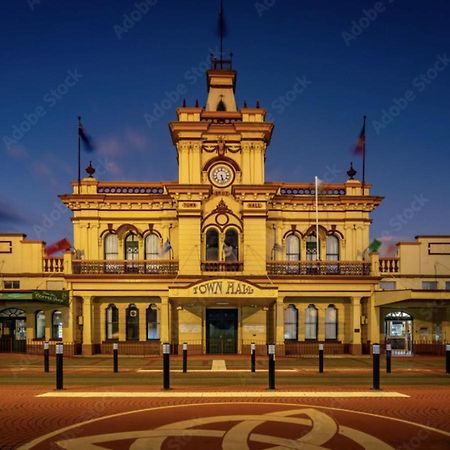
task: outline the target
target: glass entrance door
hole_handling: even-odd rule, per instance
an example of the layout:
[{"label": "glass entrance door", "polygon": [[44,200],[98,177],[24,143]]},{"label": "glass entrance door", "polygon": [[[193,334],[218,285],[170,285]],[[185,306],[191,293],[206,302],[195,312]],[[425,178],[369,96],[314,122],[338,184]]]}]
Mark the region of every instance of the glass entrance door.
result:
[{"label": "glass entrance door", "polygon": [[19,318],[0,318],[0,352],[26,352],[26,323],[25,319]]},{"label": "glass entrance door", "polygon": [[228,354],[237,352],[237,334],[238,314],[237,309],[206,309],[206,335],[207,353],[212,354]]}]

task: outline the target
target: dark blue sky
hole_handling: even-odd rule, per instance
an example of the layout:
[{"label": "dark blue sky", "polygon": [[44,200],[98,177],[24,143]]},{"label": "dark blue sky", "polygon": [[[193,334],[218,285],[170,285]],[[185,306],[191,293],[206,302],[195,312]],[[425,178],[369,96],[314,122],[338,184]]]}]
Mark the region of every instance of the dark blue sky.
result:
[{"label": "dark blue sky", "polygon": [[[238,72],[237,100],[240,106],[245,99],[251,106],[259,99],[277,125],[267,156],[267,180],[312,182],[315,175],[328,181],[343,182],[351,159],[361,176],[360,164],[350,152],[358,136],[364,114],[368,115],[366,180],[373,184],[372,193],[387,197],[373,216],[372,238],[390,236],[392,240],[409,239],[418,234],[449,234],[450,217],[450,185],[448,173],[450,158],[450,1],[391,0],[369,1],[356,0],[225,0],[228,34],[224,46],[234,53],[233,63]],[[0,24],[1,82],[0,141],[0,231],[23,231],[31,238],[50,242],[71,235],[71,223],[56,194],[71,192],[70,182],[76,179],[77,117],[81,113],[86,130],[95,138],[98,148],[94,155],[83,154],[83,169],[91,157],[101,179],[150,180],[174,180],[177,176],[176,156],[167,127],[184,96],[191,105],[198,98],[203,105],[206,97],[204,70],[208,64],[210,52],[217,47],[216,28],[218,0],[67,1],[49,0],[17,0],[3,3]]]}]

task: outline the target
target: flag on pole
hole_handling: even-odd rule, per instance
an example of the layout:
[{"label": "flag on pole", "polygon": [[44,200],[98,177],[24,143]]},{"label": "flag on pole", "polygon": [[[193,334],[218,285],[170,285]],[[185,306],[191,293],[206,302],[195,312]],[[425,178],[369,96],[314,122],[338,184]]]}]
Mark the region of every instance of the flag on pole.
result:
[{"label": "flag on pole", "polygon": [[364,122],[356,144],[354,148],[353,149],[353,153],[356,155],[360,156],[364,155],[365,149],[365,138],[366,140],[365,132],[365,128],[366,122],[365,124],[365,119],[364,117]]},{"label": "flag on pole", "polygon": [[63,251],[70,250],[71,246],[70,242],[65,238],[61,240],[47,246],[46,246],[44,250],[47,256],[50,256],[56,253]]},{"label": "flag on pole", "polygon": [[79,138],[80,138],[84,145],[84,149],[88,152],[92,152],[96,149],[95,148],[92,138],[88,135],[81,122],[81,120],[79,120],[78,129]]},{"label": "flag on pole", "polygon": [[382,245],[382,242],[376,239],[374,239],[370,244],[368,248],[370,252],[377,252]]},{"label": "flag on pole", "polygon": [[167,239],[165,243],[161,252],[161,255],[165,255],[167,253],[172,249],[169,239]]}]

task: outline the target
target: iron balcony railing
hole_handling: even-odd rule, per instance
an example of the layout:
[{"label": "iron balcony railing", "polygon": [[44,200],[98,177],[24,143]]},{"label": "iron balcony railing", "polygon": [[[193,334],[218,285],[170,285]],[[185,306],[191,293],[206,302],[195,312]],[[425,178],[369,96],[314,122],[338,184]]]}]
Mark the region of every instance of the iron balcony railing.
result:
[{"label": "iron balcony railing", "polygon": [[178,270],[178,261],[170,260],[74,260],[72,264],[73,273],[76,274],[158,274],[168,275],[177,274]]},{"label": "iron balcony railing", "polygon": [[205,272],[234,272],[243,271],[243,261],[201,261],[201,270]]},{"label": "iron balcony railing", "polygon": [[370,263],[368,263],[357,261],[275,261],[267,263],[267,273],[270,275],[335,275],[358,276],[366,276],[370,275]]}]

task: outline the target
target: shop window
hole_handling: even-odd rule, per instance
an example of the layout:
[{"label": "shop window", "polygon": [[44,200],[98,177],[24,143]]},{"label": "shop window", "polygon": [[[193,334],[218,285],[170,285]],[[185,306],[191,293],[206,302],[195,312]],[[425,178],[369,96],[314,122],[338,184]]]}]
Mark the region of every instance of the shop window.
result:
[{"label": "shop window", "polygon": [[284,311],[284,340],[298,340],[298,312],[297,308],[293,305],[289,305]]},{"label": "shop window", "polygon": [[139,340],[139,311],[137,307],[132,303],[126,310],[126,340]]},{"label": "shop window", "polygon": [[326,310],[325,315],[325,339],[332,340],[337,339],[338,333],[338,319],[337,310],[334,305],[329,305]]},{"label": "shop window", "polygon": [[224,251],[224,255],[225,261],[237,261],[239,258],[239,244],[238,240],[239,240],[238,232],[233,229],[228,229],[225,234],[224,245],[223,244]]},{"label": "shop window", "polygon": [[306,310],[305,319],[305,340],[316,340],[318,332],[318,312],[317,308],[313,305],[309,305]]},{"label": "shop window", "polygon": [[147,340],[153,340],[155,339],[160,340],[160,331],[159,314],[156,305],[153,304],[148,307],[146,312],[147,318]]},{"label": "shop window", "polygon": [[206,238],[206,252],[205,256],[207,261],[219,261],[219,235],[217,230],[213,228],[207,229]]},{"label": "shop window", "polygon": [[35,317],[35,338],[38,339],[45,339],[45,313],[41,310],[36,312]]},{"label": "shop window", "polygon": [[59,340],[63,338],[63,323],[62,312],[60,311],[54,311],[52,315],[52,339],[59,339]]},{"label": "shop window", "polygon": [[106,339],[110,340],[119,338],[119,313],[118,308],[112,304],[107,307],[106,312]]}]

